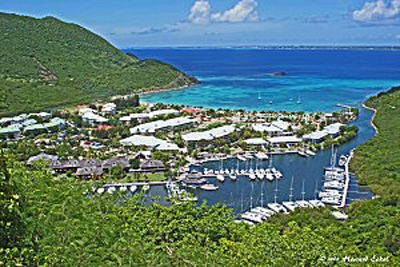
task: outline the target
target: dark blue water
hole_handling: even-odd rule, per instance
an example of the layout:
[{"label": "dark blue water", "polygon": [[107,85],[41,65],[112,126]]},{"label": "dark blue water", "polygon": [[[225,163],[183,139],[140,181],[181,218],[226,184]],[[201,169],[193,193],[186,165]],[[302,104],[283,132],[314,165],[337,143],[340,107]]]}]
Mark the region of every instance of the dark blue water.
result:
[{"label": "dark blue water", "polygon": [[[358,136],[349,142],[339,147],[338,155],[349,154],[351,150],[372,138],[375,133],[369,122],[372,116],[372,111],[361,108],[361,104],[366,98],[390,87],[400,84],[400,51],[279,51],[257,50],[197,50],[158,49],[154,50],[136,50],[130,51],[142,58],[156,58],[167,62],[199,78],[203,84],[181,91],[166,92],[143,96],[144,101],[221,108],[243,108],[248,110],[303,111],[331,111],[337,109],[336,104],[341,103],[359,107],[361,111],[357,120],[352,123],[360,128]],[[304,181],[305,199],[314,199],[316,191],[321,187],[323,168],[330,165],[331,151],[325,150],[318,153],[315,157],[303,158],[297,155],[281,155],[273,157],[272,166],[283,172],[284,176],[278,183],[278,202],[289,200],[289,191],[292,175],[294,178],[294,196],[297,200],[302,198],[302,187]],[[274,201],[275,182],[261,181],[252,182],[247,178],[239,178],[236,182],[226,179],[223,184],[213,180],[209,181],[219,186],[219,191],[207,192],[199,190],[193,191],[201,201],[206,200],[209,204],[222,203],[240,212],[248,209],[251,201],[253,206]],[[356,178],[352,177],[348,201],[373,197],[366,187],[358,187]],[[152,195],[165,195],[164,187],[151,187]],[[284,70],[289,75],[282,77],[271,77],[267,73]],[[229,160],[224,163],[225,168],[236,168],[237,160]],[[219,169],[219,163],[208,163],[197,169],[208,168]],[[265,161],[260,167],[267,168],[272,162]],[[302,104],[295,104],[300,95]],[[257,100],[259,93],[263,100]],[[272,106],[268,101],[273,101]],[[243,168],[245,163],[240,163]]]},{"label": "dark blue water", "polygon": [[[327,51],[297,50],[287,51],[279,50],[195,49],[140,49],[138,50],[128,50],[142,58],[155,58],[169,63],[188,73],[196,76],[203,84],[180,91],[164,92],[143,96],[142,100],[146,102],[157,102],[219,108],[238,108],[250,110],[299,111],[313,112],[318,111],[330,111],[337,109],[336,104],[358,105],[369,96],[393,86],[400,84],[400,51]],[[272,77],[269,73],[278,71],[288,72],[288,76],[280,77]],[[302,99],[300,104],[296,103],[298,98]],[[259,94],[262,99],[258,100]]]}]

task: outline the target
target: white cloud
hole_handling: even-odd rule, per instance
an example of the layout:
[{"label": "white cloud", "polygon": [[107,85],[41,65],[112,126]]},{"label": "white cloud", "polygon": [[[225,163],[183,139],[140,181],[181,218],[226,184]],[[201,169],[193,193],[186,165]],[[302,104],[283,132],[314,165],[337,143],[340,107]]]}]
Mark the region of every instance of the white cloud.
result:
[{"label": "white cloud", "polygon": [[213,13],[211,7],[209,0],[196,0],[190,11],[188,18],[189,22],[197,24],[206,24],[210,22],[252,22],[260,20],[257,9],[258,5],[257,0],[240,0],[233,8],[217,13]]},{"label": "white cloud", "polygon": [[240,0],[234,7],[223,12],[217,13],[215,13],[211,15],[211,19],[212,21],[223,22],[233,22],[260,21],[258,13],[257,8],[258,5],[257,0]]},{"label": "white cloud", "polygon": [[210,3],[206,0],[196,0],[196,1],[192,7],[188,19],[188,21],[198,24],[203,24],[208,23],[210,19],[211,9]]},{"label": "white cloud", "polygon": [[381,20],[388,19],[392,19],[400,15],[400,0],[392,0],[390,4],[386,4],[383,0],[377,0],[374,2],[366,2],[363,7],[363,8],[359,10],[355,10],[353,13],[353,19],[355,20],[364,22]]}]

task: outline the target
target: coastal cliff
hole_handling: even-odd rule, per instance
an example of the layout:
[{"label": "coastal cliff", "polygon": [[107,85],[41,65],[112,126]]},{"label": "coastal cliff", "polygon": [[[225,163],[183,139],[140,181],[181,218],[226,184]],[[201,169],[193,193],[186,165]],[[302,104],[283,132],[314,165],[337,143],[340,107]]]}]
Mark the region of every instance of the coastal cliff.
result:
[{"label": "coastal cliff", "polygon": [[11,14],[0,13],[0,37],[2,41],[0,56],[2,60],[0,67],[0,116],[15,113],[42,109],[42,108],[76,104],[114,95],[127,94],[156,88],[171,89],[179,87],[186,87],[198,83],[197,79],[180,71],[171,65],[156,60],[146,59],[142,60],[133,55],[125,54],[101,37],[78,25],[63,22],[53,17],[47,17],[39,19]]}]

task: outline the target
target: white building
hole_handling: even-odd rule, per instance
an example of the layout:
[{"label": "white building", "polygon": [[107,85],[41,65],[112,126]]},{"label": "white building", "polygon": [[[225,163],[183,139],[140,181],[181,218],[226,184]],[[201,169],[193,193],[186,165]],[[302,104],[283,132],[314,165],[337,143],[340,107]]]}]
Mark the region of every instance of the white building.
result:
[{"label": "white building", "polygon": [[96,124],[100,124],[108,122],[109,121],[105,118],[101,116],[91,112],[86,112],[82,117],[83,121],[88,122],[86,123]]},{"label": "white building", "polygon": [[274,146],[278,146],[281,144],[285,144],[290,146],[295,145],[301,142],[301,139],[295,136],[278,136],[280,137],[275,137],[269,138],[267,139],[268,143],[269,143]]},{"label": "white building", "polygon": [[262,138],[250,138],[252,139],[247,139],[243,141],[248,145],[255,145],[260,146],[268,144],[269,143]]},{"label": "white building", "polygon": [[279,120],[269,123],[259,124],[253,124],[252,126],[253,130],[257,131],[258,132],[267,132],[269,136],[279,136],[284,134],[284,132],[288,131],[291,126],[291,124],[285,121]]},{"label": "white building", "polygon": [[172,129],[173,128],[191,124],[195,122],[194,120],[189,118],[190,117],[180,117],[172,119],[163,121],[164,120],[160,120],[143,124],[141,124],[135,127],[130,129],[131,134],[140,133],[154,133],[158,130]]},{"label": "white building", "polygon": [[152,136],[134,135],[132,136],[127,138],[120,141],[121,145],[126,146],[144,146],[148,147],[152,149],[161,150],[175,151],[179,150],[179,147],[175,144],[169,142],[165,140],[159,139]]},{"label": "white building", "polygon": [[116,104],[114,103],[106,103],[108,104],[104,104],[101,110],[101,113],[103,116],[108,115],[115,115],[116,113]]},{"label": "white building", "polygon": [[317,143],[317,144],[323,142],[328,135],[333,138],[334,138],[340,135],[340,128],[346,125],[339,123],[335,123],[324,127],[325,128],[321,131],[317,131],[303,136],[303,140],[306,141],[310,142]]},{"label": "white building", "polygon": [[316,143],[320,143],[325,139],[328,134],[324,131],[317,131],[303,136],[303,140],[306,141]]},{"label": "white building", "polygon": [[339,123],[334,123],[329,125],[325,127],[324,126],[324,131],[328,134],[333,138],[339,136],[340,132],[340,128],[346,125]]},{"label": "white building", "polygon": [[224,126],[212,129],[208,131],[202,132],[194,132],[183,135],[182,136],[183,140],[186,142],[191,142],[208,141],[219,138],[225,137],[229,135],[235,131],[237,129],[232,125],[226,125],[228,126]]}]

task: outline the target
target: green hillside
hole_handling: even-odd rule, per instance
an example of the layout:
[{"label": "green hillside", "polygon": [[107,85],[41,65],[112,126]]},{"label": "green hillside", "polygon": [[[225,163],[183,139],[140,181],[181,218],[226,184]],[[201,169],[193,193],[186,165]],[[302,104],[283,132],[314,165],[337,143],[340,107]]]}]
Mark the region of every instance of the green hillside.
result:
[{"label": "green hillside", "polygon": [[153,88],[171,88],[189,85],[196,82],[194,78],[183,73],[170,65],[154,60],[140,60],[133,56],[126,55],[99,36],[75,24],[69,24],[52,17],[38,19],[10,14],[0,13],[0,33],[1,43],[0,56],[1,60],[0,69],[0,115],[76,103],[91,100],[116,94],[123,94],[137,90]]}]

